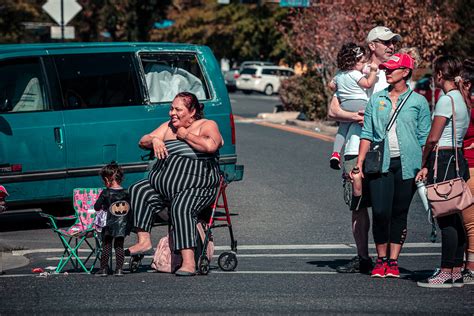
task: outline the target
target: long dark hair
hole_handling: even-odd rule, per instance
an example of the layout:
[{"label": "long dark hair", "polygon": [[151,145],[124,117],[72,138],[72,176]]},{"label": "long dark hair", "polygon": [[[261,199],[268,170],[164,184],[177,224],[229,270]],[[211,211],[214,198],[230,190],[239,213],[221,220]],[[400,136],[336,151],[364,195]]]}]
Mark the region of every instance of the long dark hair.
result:
[{"label": "long dark hair", "polygon": [[471,103],[470,100],[470,96],[466,96],[462,82],[463,81],[461,75],[464,69],[463,64],[460,59],[454,56],[448,55],[437,57],[434,64],[434,71],[436,76],[439,72],[444,80],[453,81],[458,89],[461,93],[466,104],[470,108]]},{"label": "long dark hair", "polygon": [[188,109],[190,111],[194,110],[196,111],[193,117],[194,119],[198,120],[203,118],[204,116],[203,110],[205,106],[201,103],[199,103],[198,99],[195,94],[188,92],[180,92],[175,96],[175,100],[177,98],[181,98]]}]

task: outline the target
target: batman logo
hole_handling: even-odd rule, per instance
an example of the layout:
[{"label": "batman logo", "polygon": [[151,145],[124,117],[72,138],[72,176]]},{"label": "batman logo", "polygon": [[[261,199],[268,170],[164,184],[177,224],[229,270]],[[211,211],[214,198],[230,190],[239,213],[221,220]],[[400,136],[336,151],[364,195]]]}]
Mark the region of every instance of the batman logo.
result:
[{"label": "batman logo", "polygon": [[128,202],[126,201],[115,201],[110,207],[110,213],[116,216],[123,216],[127,215],[130,209],[130,206]]}]

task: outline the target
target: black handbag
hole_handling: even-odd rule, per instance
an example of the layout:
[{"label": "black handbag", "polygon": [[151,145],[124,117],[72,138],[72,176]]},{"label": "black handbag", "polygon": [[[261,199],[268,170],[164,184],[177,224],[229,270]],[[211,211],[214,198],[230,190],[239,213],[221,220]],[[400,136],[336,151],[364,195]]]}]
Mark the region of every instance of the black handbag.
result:
[{"label": "black handbag", "polygon": [[408,95],[397,108],[395,111],[386,127],[385,134],[382,140],[377,142],[371,142],[370,147],[366,155],[364,162],[364,174],[378,174],[382,172],[382,169],[384,153],[386,136],[393,125],[399,113],[409,97],[413,91],[411,91]]}]

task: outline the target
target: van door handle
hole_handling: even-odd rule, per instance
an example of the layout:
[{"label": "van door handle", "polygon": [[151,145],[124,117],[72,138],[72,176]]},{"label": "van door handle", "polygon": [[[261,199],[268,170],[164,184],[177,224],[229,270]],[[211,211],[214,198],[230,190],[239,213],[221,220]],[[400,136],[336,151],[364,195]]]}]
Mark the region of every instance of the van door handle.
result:
[{"label": "van door handle", "polygon": [[55,129],[54,127],[54,137],[57,144],[60,149],[64,148],[63,147],[63,136],[62,129],[60,127],[56,127]]}]

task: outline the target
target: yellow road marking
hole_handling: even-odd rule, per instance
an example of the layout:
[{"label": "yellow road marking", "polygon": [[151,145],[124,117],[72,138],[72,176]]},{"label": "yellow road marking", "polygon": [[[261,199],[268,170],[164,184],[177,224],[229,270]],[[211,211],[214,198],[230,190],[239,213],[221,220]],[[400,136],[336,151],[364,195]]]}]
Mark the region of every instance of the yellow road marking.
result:
[{"label": "yellow road marking", "polygon": [[[333,142],[334,141],[334,137],[299,128],[291,126],[285,125],[281,125],[273,123],[267,122],[254,122],[254,124],[278,129],[297,134],[307,136],[329,142]],[[235,115],[234,114],[234,118],[242,120],[246,118]]]}]

